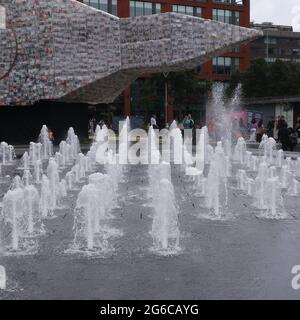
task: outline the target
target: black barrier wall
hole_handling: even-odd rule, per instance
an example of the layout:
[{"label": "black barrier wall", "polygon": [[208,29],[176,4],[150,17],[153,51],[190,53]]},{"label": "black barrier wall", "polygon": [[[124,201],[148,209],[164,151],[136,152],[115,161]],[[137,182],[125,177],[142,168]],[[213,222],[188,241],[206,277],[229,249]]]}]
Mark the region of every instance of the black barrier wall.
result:
[{"label": "black barrier wall", "polygon": [[70,104],[46,101],[48,102],[40,102],[32,106],[0,106],[0,141],[5,141],[10,144],[27,144],[31,141],[36,142],[42,125],[46,124],[53,131],[55,139],[55,145],[66,138],[67,131],[69,127],[73,127],[80,140],[85,140],[88,136],[88,106],[84,104]]}]

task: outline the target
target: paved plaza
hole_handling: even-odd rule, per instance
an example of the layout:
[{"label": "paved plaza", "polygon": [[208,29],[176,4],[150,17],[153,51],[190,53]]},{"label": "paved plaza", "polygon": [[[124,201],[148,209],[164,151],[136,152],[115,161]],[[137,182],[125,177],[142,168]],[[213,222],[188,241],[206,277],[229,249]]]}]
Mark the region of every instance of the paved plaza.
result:
[{"label": "paved plaza", "polygon": [[[0,0],[0,282],[0,300],[225,300],[300,299],[300,123],[297,85],[299,69],[296,65],[299,50],[290,39],[299,39],[292,27],[250,23],[250,1],[184,1],[180,4],[172,0],[162,2],[110,0]],[[286,53],[277,62],[276,53]]]},{"label": "paved plaza", "polygon": [[[104,257],[92,258],[64,253],[73,240],[74,209],[76,197],[79,191],[70,192],[64,202],[64,208],[55,212],[58,217],[46,221],[46,235],[39,239],[39,248],[36,255],[1,257],[1,263],[6,269],[8,277],[8,287],[6,291],[0,291],[0,299],[225,299],[299,299],[300,293],[291,288],[292,267],[300,263],[300,223],[299,198],[285,197],[285,208],[289,215],[283,220],[268,220],[259,218],[259,214],[252,206],[252,200],[234,187],[236,183],[235,178],[230,179],[228,218],[220,221],[207,219],[202,198],[194,196],[195,192],[179,166],[172,166],[172,180],[175,190],[179,213],[180,242],[181,252],[172,256],[159,256],[150,251],[152,240],[150,234],[152,219],[152,209],[147,198],[148,176],[148,166],[126,166],[124,177],[124,181],[120,183],[118,194],[118,208],[114,209],[111,224],[123,233],[111,243],[115,251]],[[8,178],[1,178],[1,198],[11,182]],[[5,167],[3,176],[17,174],[15,167]],[[98,165],[99,172],[104,169]]]}]

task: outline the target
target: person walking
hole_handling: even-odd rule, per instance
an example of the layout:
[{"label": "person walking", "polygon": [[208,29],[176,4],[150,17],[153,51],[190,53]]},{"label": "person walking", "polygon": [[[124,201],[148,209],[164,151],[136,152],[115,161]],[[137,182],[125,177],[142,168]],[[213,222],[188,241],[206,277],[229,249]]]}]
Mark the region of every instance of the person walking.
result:
[{"label": "person walking", "polygon": [[300,116],[297,120],[296,127],[297,139],[297,143],[300,144]]},{"label": "person walking", "polygon": [[195,125],[195,123],[193,119],[192,120],[192,115],[190,114],[188,115],[190,122],[190,128],[193,129],[194,129]]},{"label": "person walking", "polygon": [[256,117],[252,117],[249,129],[252,130],[250,129],[255,129],[256,131],[257,127],[257,122],[255,118]]},{"label": "person walking", "polygon": [[100,128],[101,130],[102,128],[105,124],[104,120],[100,120],[98,124]]},{"label": "person walking", "polygon": [[273,132],[273,137],[278,143],[278,134],[280,123],[280,117],[276,117],[278,118],[275,120]]},{"label": "person walking", "polygon": [[282,145],[282,149],[287,152],[290,145],[290,133],[288,129],[287,123],[286,122],[282,122],[280,125],[280,127],[278,133],[278,137],[279,141]]},{"label": "person walking", "polygon": [[298,142],[298,136],[296,130],[295,130],[292,128],[288,128],[289,134],[289,145],[290,151],[292,151],[293,152]]},{"label": "person walking", "polygon": [[239,123],[239,130],[242,137],[244,137],[246,133],[246,126],[245,126],[243,118],[240,118]]},{"label": "person walking", "polygon": [[180,123],[179,121],[178,127],[180,130],[182,134],[183,137],[184,135],[184,126],[182,120]]},{"label": "person walking", "polygon": [[262,139],[264,132],[264,128],[263,121],[261,118],[257,124],[256,136],[256,140],[259,144],[262,140]]},{"label": "person walking", "polygon": [[94,117],[90,119],[89,122],[89,134],[93,136],[95,133],[96,120]]},{"label": "person walking", "polygon": [[51,141],[54,145],[56,141],[55,138],[54,133],[52,129],[53,128],[48,127],[48,137],[50,141]]},{"label": "person walking", "polygon": [[275,119],[272,117],[268,123],[267,126],[267,133],[268,137],[273,137],[274,139],[274,131],[275,123]]},{"label": "person walking", "polygon": [[193,129],[194,127],[194,120],[192,118],[191,114],[189,114],[184,118],[183,125],[184,129]]},{"label": "person walking", "polygon": [[156,118],[156,115],[152,115],[150,119],[150,126],[154,127],[152,128],[154,129],[158,129]]}]

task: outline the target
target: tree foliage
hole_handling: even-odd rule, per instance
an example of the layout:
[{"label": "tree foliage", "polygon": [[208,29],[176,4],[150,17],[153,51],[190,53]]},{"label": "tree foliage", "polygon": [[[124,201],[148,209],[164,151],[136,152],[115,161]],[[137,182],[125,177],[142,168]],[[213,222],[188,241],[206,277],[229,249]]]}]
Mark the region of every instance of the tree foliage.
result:
[{"label": "tree foliage", "polygon": [[141,106],[147,106],[148,114],[157,113],[158,109],[164,110],[165,96],[165,84],[167,80],[169,97],[172,97],[174,105],[180,106],[193,103],[197,104],[206,93],[211,90],[211,82],[203,81],[199,80],[199,72],[195,69],[190,71],[178,72],[172,72],[168,74],[167,78],[162,74],[158,74],[152,75],[141,80],[139,80],[138,87],[138,99],[133,102],[133,108]]},{"label": "tree foliage", "polygon": [[263,59],[254,61],[250,68],[244,73],[237,72],[233,74],[227,92],[230,96],[240,82],[242,85],[244,97],[267,97],[300,95],[300,64],[295,62],[289,61],[287,62],[279,60],[273,63],[268,63]]}]

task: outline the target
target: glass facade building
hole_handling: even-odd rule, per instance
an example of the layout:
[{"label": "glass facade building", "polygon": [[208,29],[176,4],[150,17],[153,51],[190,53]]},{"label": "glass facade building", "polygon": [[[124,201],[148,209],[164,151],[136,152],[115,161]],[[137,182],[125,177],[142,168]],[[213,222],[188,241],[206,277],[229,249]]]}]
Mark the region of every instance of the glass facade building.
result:
[{"label": "glass facade building", "polygon": [[116,15],[118,14],[117,9],[117,0],[83,0],[82,2],[90,6],[103,11],[107,12],[111,14]]},{"label": "glass facade building", "polygon": [[227,57],[218,57],[213,59],[213,71],[215,74],[226,75],[230,75],[234,72],[239,70],[240,68],[240,60],[239,58]]},{"label": "glass facade building", "polygon": [[172,11],[178,13],[184,14],[192,16],[202,17],[202,9],[201,7],[193,6],[177,5],[177,4],[172,6]]},{"label": "glass facade building", "polygon": [[137,1],[130,1],[130,15],[131,17],[136,16],[149,15],[153,14],[157,14],[161,13],[161,3],[157,2]]},{"label": "glass facade building", "polygon": [[274,25],[271,23],[265,23],[261,24],[254,24],[253,27],[262,30],[264,33],[264,37],[256,40],[251,45],[251,60],[261,59],[265,59],[266,62],[271,63],[275,62],[277,60],[288,61],[292,61],[300,63],[300,32],[294,32],[292,26],[286,26]]},{"label": "glass facade building", "polygon": [[220,22],[232,24],[236,25],[240,25],[240,12],[235,10],[214,9],[213,9],[213,20],[219,21]]}]

